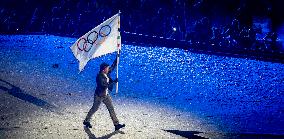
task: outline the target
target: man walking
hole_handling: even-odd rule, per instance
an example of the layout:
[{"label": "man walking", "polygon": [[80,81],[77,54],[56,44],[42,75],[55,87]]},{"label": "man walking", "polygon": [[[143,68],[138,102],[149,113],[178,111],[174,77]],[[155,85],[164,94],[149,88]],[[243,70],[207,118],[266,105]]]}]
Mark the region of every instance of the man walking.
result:
[{"label": "man walking", "polygon": [[83,123],[86,127],[91,128],[92,128],[92,125],[90,124],[90,120],[92,116],[98,109],[102,101],[105,104],[109,112],[111,118],[115,127],[116,132],[118,129],[125,127],[125,124],[120,124],[118,119],[117,119],[115,111],[113,106],[111,97],[109,93],[112,91],[114,84],[118,82],[118,79],[112,80],[111,76],[110,78],[110,73],[114,70],[117,62],[117,58],[119,57],[119,53],[116,58],[116,59],[110,67],[107,63],[102,63],[100,66],[100,70],[98,74],[97,73],[96,81],[97,85],[94,96],[94,100],[92,108],[89,111]]}]

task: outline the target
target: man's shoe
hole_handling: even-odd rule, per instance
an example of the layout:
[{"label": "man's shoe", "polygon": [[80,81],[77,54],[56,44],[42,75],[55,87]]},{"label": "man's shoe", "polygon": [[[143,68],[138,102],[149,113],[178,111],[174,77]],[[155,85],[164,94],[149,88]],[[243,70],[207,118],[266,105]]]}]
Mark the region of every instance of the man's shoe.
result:
[{"label": "man's shoe", "polygon": [[88,122],[84,121],[83,124],[88,128],[92,128],[92,124],[91,126],[90,122]]},{"label": "man's shoe", "polygon": [[126,124],[117,124],[119,125],[115,125],[115,131],[116,131],[126,126],[124,125]]}]

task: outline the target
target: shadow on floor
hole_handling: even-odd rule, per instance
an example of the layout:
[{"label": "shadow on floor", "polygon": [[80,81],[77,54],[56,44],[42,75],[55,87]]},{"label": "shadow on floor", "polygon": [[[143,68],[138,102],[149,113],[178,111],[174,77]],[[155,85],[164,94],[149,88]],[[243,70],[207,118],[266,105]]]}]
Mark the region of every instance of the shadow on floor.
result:
[{"label": "shadow on floor", "polygon": [[8,94],[22,100],[26,102],[28,102],[44,109],[51,110],[51,111],[56,108],[56,107],[50,104],[44,100],[38,98],[26,93],[26,92],[20,89],[19,87],[15,86],[8,82],[1,79],[0,78],[0,82],[7,84],[11,89],[8,88],[0,85],[0,89],[4,91],[8,92]]},{"label": "shadow on floor", "polygon": [[206,138],[195,135],[196,134],[202,133],[203,132],[193,131],[187,131],[173,130],[164,130],[164,131],[172,133],[186,138],[193,139],[206,139]]},{"label": "shadow on floor", "polygon": [[5,128],[0,128],[0,131],[8,131],[18,129],[20,129],[20,127],[16,126],[15,127]]},{"label": "shadow on floor", "polygon": [[101,137],[97,137],[92,133],[90,129],[85,126],[84,127],[84,131],[88,134],[89,138],[90,139],[107,139],[118,133],[123,134],[125,133],[121,131],[114,131],[106,135]]}]

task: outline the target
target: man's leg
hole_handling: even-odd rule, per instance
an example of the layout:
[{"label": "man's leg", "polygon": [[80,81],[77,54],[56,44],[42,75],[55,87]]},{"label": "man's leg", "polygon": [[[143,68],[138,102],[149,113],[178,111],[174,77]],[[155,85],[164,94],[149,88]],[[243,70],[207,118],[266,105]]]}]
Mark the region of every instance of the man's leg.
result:
[{"label": "man's leg", "polygon": [[98,109],[100,105],[102,99],[95,94],[94,97],[94,101],[92,107],[89,111],[83,123],[85,125],[89,127],[89,128],[93,128],[92,127],[90,123],[90,120],[92,116]]},{"label": "man's leg", "polygon": [[119,130],[121,128],[125,127],[125,124],[119,124],[119,120],[117,119],[116,114],[114,110],[113,103],[112,105],[112,100],[110,96],[111,95],[107,95],[103,100],[103,102],[106,106],[109,112],[111,118],[115,127],[115,130]]},{"label": "man's leg", "polygon": [[114,107],[112,103],[112,99],[111,99],[110,95],[107,95],[103,100],[103,102],[106,106],[109,112],[109,113],[114,125],[115,125],[119,124],[119,120],[117,119],[116,114],[114,110]]}]

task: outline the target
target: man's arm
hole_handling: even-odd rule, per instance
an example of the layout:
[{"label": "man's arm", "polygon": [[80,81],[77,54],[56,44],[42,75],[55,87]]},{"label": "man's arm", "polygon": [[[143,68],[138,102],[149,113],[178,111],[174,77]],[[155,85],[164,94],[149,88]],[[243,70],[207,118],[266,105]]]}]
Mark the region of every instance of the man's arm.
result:
[{"label": "man's arm", "polygon": [[112,64],[110,68],[109,73],[111,73],[115,68],[117,64],[117,60],[120,55],[121,54],[117,54],[116,58]]}]

